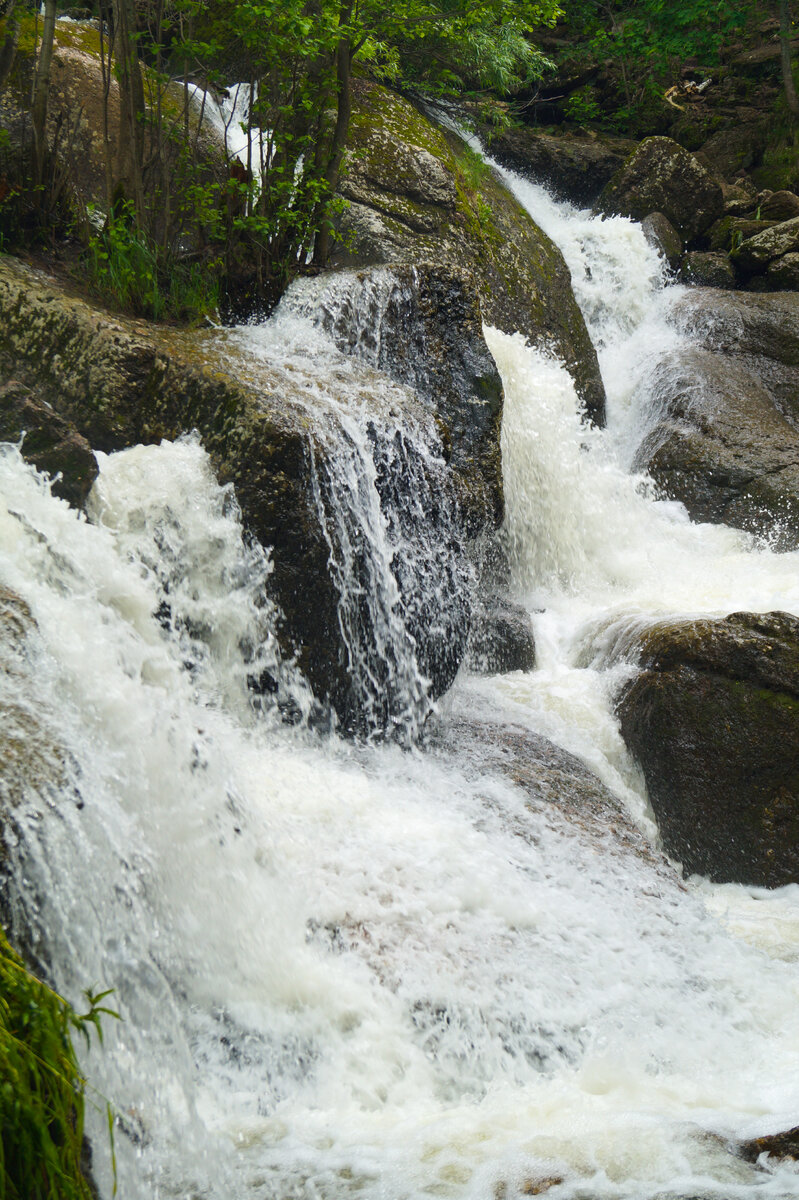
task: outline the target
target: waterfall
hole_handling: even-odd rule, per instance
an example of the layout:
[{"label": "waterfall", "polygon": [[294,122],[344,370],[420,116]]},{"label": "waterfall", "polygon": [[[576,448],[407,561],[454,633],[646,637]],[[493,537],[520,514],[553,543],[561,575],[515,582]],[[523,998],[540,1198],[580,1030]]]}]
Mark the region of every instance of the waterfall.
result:
[{"label": "waterfall", "polygon": [[[86,520],[57,499],[11,445],[0,451],[0,582],[26,600],[35,621],[23,651],[0,679],[1,710],[36,724],[48,754],[28,772],[13,812],[8,872],[13,926],[51,966],[55,984],[78,1005],[84,986],[111,986],[121,1018],[85,1056],[96,1176],[104,1200],[113,1195],[104,1103],[115,1113],[119,1195],[128,1200],[323,1200],[511,1199],[551,1185],[553,1200],[650,1200],[661,1196],[745,1200],[797,1196],[797,1174],[789,1163],[761,1172],[730,1154],[725,1141],[794,1125],[799,1097],[799,1008],[796,1002],[799,888],[775,892],[683,881],[665,865],[619,846],[601,853],[581,825],[529,803],[522,789],[488,761],[447,750],[448,721],[475,717],[543,733],[587,762],[652,834],[641,782],[626,755],[612,713],[612,693],[630,668],[613,653],[619,629],[657,614],[799,607],[799,564],[730,529],[697,525],[626,468],[647,418],[647,380],[673,341],[659,268],[634,225],[576,213],[531,188],[525,202],[562,240],[599,350],[610,402],[607,430],[587,429],[564,367],[518,337],[486,331],[507,389],[503,449],[514,593],[534,614],[538,669],[493,679],[460,678],[441,706],[438,750],[346,739],[280,721],[278,705],[253,704],[247,677],[264,670],[279,676],[285,700],[307,715],[311,701],[304,684],[278,654],[268,554],[247,542],[232,492],[218,485],[196,438],[104,455]],[[435,525],[423,520],[443,476],[433,417],[403,386],[377,371],[379,332],[363,318],[361,359],[338,349],[297,295],[269,323],[218,334],[219,359],[257,377],[261,362],[289,373],[318,428],[317,495],[341,599],[340,622],[357,685],[376,717],[413,730],[431,708],[408,610],[443,612],[456,625],[471,576],[443,495]]]}]

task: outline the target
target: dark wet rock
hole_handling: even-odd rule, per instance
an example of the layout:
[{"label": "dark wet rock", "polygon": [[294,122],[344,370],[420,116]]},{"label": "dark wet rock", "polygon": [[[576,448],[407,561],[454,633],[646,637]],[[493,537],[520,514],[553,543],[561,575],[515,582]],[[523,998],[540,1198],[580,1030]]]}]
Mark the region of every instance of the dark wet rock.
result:
[{"label": "dark wet rock", "polygon": [[40,471],[47,472],[53,480],[52,492],[66,500],[75,507],[82,508],[98,472],[97,462],[88,441],[80,435],[72,423],[57,414],[49,404],[40,400],[27,388],[14,380],[0,386],[0,441],[18,442],[22,439],[22,456]]},{"label": "dark wet rock", "polygon": [[755,277],[754,283],[762,279],[766,289],[776,291],[799,291],[799,251],[787,253],[769,263],[763,276]]},{"label": "dark wet rock", "polygon": [[[0,379],[16,378],[73,425],[97,449],[112,451],[141,442],[150,444],[197,428],[221,481],[233,483],[247,529],[264,545],[273,547],[272,595],[283,612],[278,634],[285,654],[294,655],[320,701],[329,701],[347,725],[357,728],[359,715],[339,619],[339,594],[332,574],[330,545],[318,502],[318,488],[329,475],[330,441],[325,439],[324,415],[315,411],[288,372],[265,368],[251,380],[244,362],[221,373],[219,335],[190,334],[106,314],[64,293],[57,286],[8,257],[0,260]],[[418,604],[399,587],[420,667],[430,678],[433,696],[449,686],[467,644],[468,600],[446,607],[456,585],[449,575],[441,580],[441,608]],[[459,554],[451,539],[466,538],[466,531],[440,527],[447,509],[453,510],[457,482],[452,472],[425,483],[432,490],[427,512],[430,539],[451,557]],[[390,492],[397,482],[391,463],[405,462],[410,447],[398,443],[380,466],[378,485]],[[497,516],[496,480],[481,482],[474,464],[470,476],[491,500],[482,511],[482,520],[491,528]],[[456,302],[451,293],[450,317],[471,312],[465,295]],[[442,366],[438,361],[431,369],[431,381]],[[420,294],[424,292],[424,273],[419,271]],[[441,503],[431,502],[437,488]],[[433,305],[432,295],[420,307]],[[408,394],[407,405],[419,404]]]},{"label": "dark wet rock", "polygon": [[707,241],[711,251],[729,251],[734,247],[739,246],[743,241],[756,235],[772,227],[777,222],[762,220],[756,220],[750,217],[737,217],[725,215],[708,230]]},{"label": "dark wet rock", "polygon": [[679,277],[681,282],[693,286],[711,287],[722,289],[734,289],[737,284],[736,276],[727,254],[716,252],[691,251],[684,256],[680,265]]},{"label": "dark wet rock", "polygon": [[339,239],[333,246],[331,266],[360,267],[383,264],[432,262],[453,265],[473,273],[484,319],[507,332],[520,331],[535,344],[547,344],[563,359],[591,418],[600,422],[604,419],[604,392],[595,351],[572,291],[570,274],[561,253],[487,167],[458,137],[437,127],[406,100],[363,79],[355,84],[350,156],[339,191],[348,204],[339,219]]},{"label": "dark wet rock", "polygon": [[731,180],[741,171],[750,169],[761,161],[765,149],[768,143],[769,131],[768,123],[761,120],[752,120],[729,126],[718,131],[702,144],[698,152],[713,173],[725,180]]},{"label": "dark wet rock", "polygon": [[799,544],[799,433],[777,409],[773,396],[758,376],[741,360],[693,347],[661,364],[653,381],[653,393],[662,414],[638,451],[636,466],[647,469],[669,497],[681,500],[693,520],[723,523],[768,537],[775,546],[786,550]]},{"label": "dark wet rock", "polygon": [[670,138],[655,137],[645,139],[605,187],[597,203],[601,211],[618,214],[642,220],[652,212],[662,212],[685,241],[689,242],[707,229],[723,212],[723,193],[720,185],[697,159]]},{"label": "dark wet rock", "polygon": [[669,220],[661,212],[651,212],[641,223],[644,234],[648,242],[654,246],[672,269],[676,268],[683,254],[683,244],[682,239]]},{"label": "dark wet rock", "polygon": [[799,249],[799,216],[790,220],[779,223],[764,231],[745,240],[731,252],[731,257],[737,269],[746,275],[754,275],[763,273],[771,261],[789,253],[796,253]]},{"label": "dark wet rock", "polygon": [[479,674],[494,674],[532,670],[535,665],[535,642],[531,619],[526,609],[502,596],[491,596],[482,600],[476,605],[472,618],[472,626],[466,660],[469,669]]},{"label": "dark wet rock", "polygon": [[787,1131],[749,1139],[738,1144],[736,1148],[739,1156],[752,1162],[756,1162],[762,1153],[780,1159],[799,1160],[799,1125]]},{"label": "dark wet rock", "polygon": [[770,220],[776,222],[784,222],[799,217],[799,196],[792,192],[784,190],[772,193],[759,204],[760,219]]},{"label": "dark wet rock", "polygon": [[501,378],[482,335],[482,316],[470,274],[456,267],[425,264],[329,273],[301,283],[283,302],[313,318],[345,352],[352,353],[414,389],[435,413],[470,531],[476,535],[482,528],[498,525],[504,512],[500,441],[503,394]]},{"label": "dark wet rock", "polygon": [[558,195],[580,206],[590,205],[635,148],[635,143],[630,139],[595,133],[585,135],[569,134],[554,135],[541,132],[528,126],[520,126],[490,132],[489,153],[504,166],[550,186]]},{"label": "dark wet rock", "polygon": [[666,852],[681,862],[686,872],[702,874],[715,881],[774,887],[799,881],[799,619],[784,613],[755,614],[737,613],[725,618],[657,623],[640,637],[637,653],[642,672],[623,689],[617,704],[623,738],[642,768]]}]

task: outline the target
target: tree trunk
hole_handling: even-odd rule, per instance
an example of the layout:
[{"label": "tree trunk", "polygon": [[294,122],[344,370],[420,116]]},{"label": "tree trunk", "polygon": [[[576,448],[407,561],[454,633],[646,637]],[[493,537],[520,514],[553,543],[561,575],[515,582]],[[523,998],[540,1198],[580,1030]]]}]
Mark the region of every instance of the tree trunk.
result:
[{"label": "tree trunk", "polygon": [[32,120],[34,139],[34,158],[33,167],[34,185],[40,188],[44,181],[47,152],[47,122],[48,104],[56,15],[56,0],[46,0],[41,46],[38,57],[33,89]]},{"label": "tree trunk", "polygon": [[18,18],[14,16],[15,0],[8,0],[5,11],[6,25],[5,39],[0,50],[0,93],[3,88],[9,75],[14,62],[19,32],[19,23]]},{"label": "tree trunk", "polygon": [[[352,104],[351,93],[351,76],[352,50],[349,36],[339,41],[336,64],[338,97],[336,122],[333,134],[330,154],[325,172],[328,196],[332,197],[338,185],[341,168],[343,161],[350,121]],[[329,257],[332,234],[332,227],[330,221],[323,210],[315,242],[313,261],[315,266],[325,266]]]},{"label": "tree trunk", "polygon": [[117,193],[121,191],[126,199],[133,202],[136,222],[139,227],[143,226],[145,209],[143,176],[145,103],[143,83],[135,39],[136,26],[134,0],[114,0],[114,21],[115,55],[118,73],[120,100],[119,153]]},{"label": "tree trunk", "polygon": [[789,0],[779,0],[781,59],[782,76],[787,106],[794,124],[799,124],[799,103],[793,78],[790,41],[791,33],[791,18]]}]

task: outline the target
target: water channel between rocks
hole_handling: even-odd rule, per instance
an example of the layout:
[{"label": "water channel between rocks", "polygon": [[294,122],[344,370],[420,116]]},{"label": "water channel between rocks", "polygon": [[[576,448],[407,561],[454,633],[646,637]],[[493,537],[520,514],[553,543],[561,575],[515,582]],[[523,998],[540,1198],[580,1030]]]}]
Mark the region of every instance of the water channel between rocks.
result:
[{"label": "water channel between rocks", "polygon": [[[506,387],[503,450],[513,594],[533,613],[539,662],[534,673],[478,678],[463,672],[439,706],[437,745],[416,751],[314,734],[247,703],[247,674],[277,668],[268,556],[244,544],[233,496],[217,484],[196,438],[104,457],[87,522],[54,498],[11,446],[0,453],[2,581],[29,601],[38,626],[31,645],[35,705],[25,676],[9,670],[1,682],[3,703],[22,706],[65,752],[58,778],[18,811],[14,885],[27,923],[69,997],[94,983],[112,987],[122,1017],[85,1059],[97,1106],[91,1118],[97,1178],[105,1200],[112,1188],[104,1128],[106,1096],[117,1111],[118,1194],[126,1200],[157,1200],[508,1198],[546,1186],[554,1200],[673,1197],[782,1198],[799,1195],[799,1178],[789,1164],[759,1171],[730,1154],[727,1141],[794,1125],[799,1104],[799,887],[770,893],[684,881],[663,863],[619,845],[602,853],[581,824],[535,805],[474,746],[468,755],[448,750],[447,728],[485,719],[538,732],[580,757],[619,798],[641,831],[656,839],[639,776],[620,741],[612,697],[633,668],[612,655],[619,631],[658,615],[799,609],[799,560],[725,527],[690,524],[681,506],[657,499],[651,483],[629,471],[636,446],[656,416],[647,382],[683,336],[667,320],[674,296],[639,228],[623,218],[601,221],[556,204],[542,190],[503,171],[504,179],[564,252],[599,355],[610,402],[607,429],[582,424],[572,382],[560,363],[514,336],[485,330]],[[219,355],[266,360],[304,381],[344,435],[339,508],[320,484],[320,503],[352,545],[352,613],[371,605],[368,626],[384,637],[388,676],[363,683],[375,706],[388,679],[410,721],[419,708],[419,670],[400,630],[382,618],[396,609],[390,566],[398,544],[424,592],[432,554],[456,604],[461,580],[443,545],[419,545],[413,521],[376,508],[374,474],[407,462],[407,445],[435,465],[436,443],[421,416],[396,442],[397,395],[368,363],[338,353],[294,297],[268,325],[219,334]],[[362,393],[378,390],[382,416],[367,435],[359,418]],[[298,712],[308,711],[308,692],[289,678]]]}]

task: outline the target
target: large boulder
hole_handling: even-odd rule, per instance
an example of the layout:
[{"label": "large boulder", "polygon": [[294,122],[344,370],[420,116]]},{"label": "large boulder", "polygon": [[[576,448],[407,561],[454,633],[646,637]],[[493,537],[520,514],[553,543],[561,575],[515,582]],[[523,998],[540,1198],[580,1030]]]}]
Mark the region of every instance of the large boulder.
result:
[{"label": "large boulder", "polygon": [[427,261],[459,266],[473,273],[485,321],[507,332],[521,331],[533,343],[549,346],[564,360],[590,417],[602,421],[605,399],[596,354],[572,291],[570,274],[562,255],[476,154],[460,138],[437,127],[404,98],[363,80],[355,83],[348,161],[338,192],[348,202],[338,219],[338,238],[333,247],[331,264],[342,267]]},{"label": "large boulder", "polygon": [[726,254],[718,252],[690,251],[684,257],[680,265],[679,280],[687,285],[725,289],[734,289],[737,283],[735,272]]},{"label": "large boulder", "polygon": [[[414,651],[417,677],[429,679],[428,700],[449,686],[466,648],[469,625],[468,572],[463,561],[467,529],[457,523],[457,493],[474,498],[469,513],[473,528],[492,529],[501,514],[497,448],[490,454],[488,429],[498,430],[500,386],[492,359],[477,349],[478,311],[461,275],[436,269],[418,270],[405,280],[419,323],[430,318],[429,337],[438,355],[429,366],[430,391],[425,405],[397,386],[390,404],[406,408],[409,426],[435,433],[434,422],[450,440],[450,455],[462,466],[445,467],[439,442],[420,445],[403,432],[401,414],[386,413],[385,376],[364,387],[359,414],[374,460],[374,476],[390,545],[423,533],[428,584],[423,595],[401,552],[394,555],[391,613],[374,613],[350,595],[347,622],[342,618],[344,553],[336,538],[349,536],[338,519],[339,447],[352,451],[352,441],[340,437],[334,403],[325,408],[287,372],[263,362],[253,376],[245,357],[221,359],[220,335],[183,333],[109,315],[69,295],[13,259],[0,259],[0,379],[14,377],[75,427],[95,449],[110,451],[198,430],[221,480],[233,482],[248,531],[273,551],[272,595],[283,612],[279,635],[285,653],[295,656],[319,699],[331,703],[347,726],[358,729],[371,722],[389,727],[409,705],[395,680],[397,646],[380,640],[381,628],[398,619],[405,645]],[[473,399],[486,410],[482,444],[467,447],[470,423],[458,426],[452,407],[458,389],[466,407]],[[355,536],[345,548],[354,572],[370,570],[369,546]],[[435,306],[446,295],[450,321],[467,320],[468,328],[443,346],[442,315]],[[365,659],[362,673],[379,682],[366,698],[352,661],[356,633]],[[436,412],[435,379],[442,381],[442,412]],[[416,329],[416,353],[424,354],[425,336]],[[414,327],[409,316],[404,329],[409,338]],[[479,462],[486,462],[487,478],[481,477]]]},{"label": "large boulder", "polygon": [[598,202],[601,211],[642,220],[651,212],[663,213],[685,241],[689,242],[705,231],[723,212],[724,204],[722,188],[705,167],[691,154],[669,137],[653,137],[644,140],[604,188]]},{"label": "large boulder", "polygon": [[765,536],[778,548],[790,549],[799,544],[799,403],[796,381],[799,362],[799,295],[750,295],[699,288],[681,298],[672,309],[672,320],[690,335],[693,345],[659,364],[651,384],[657,419],[638,451],[635,465],[650,472],[669,496],[683,502],[694,520],[726,523]]},{"label": "large boulder", "polygon": [[799,544],[799,434],[776,408],[771,395],[756,374],[740,362],[700,348],[690,348],[660,364],[653,379],[653,392],[661,415],[638,449],[635,466],[648,470],[669,497],[682,501],[693,520],[725,524],[767,536],[778,548],[789,549]]},{"label": "large boulder", "polygon": [[555,193],[580,206],[591,205],[602,189],[636,147],[630,139],[595,132],[579,135],[567,133],[556,136],[528,126],[514,126],[490,132],[488,143],[491,156],[504,166],[550,186]]},{"label": "large boulder", "polygon": [[715,881],[774,887],[799,882],[799,619],[781,612],[762,615],[737,613],[723,619],[679,620],[657,623],[640,637],[636,654],[642,670],[622,691],[617,703],[623,738],[642,768],[666,851],[681,862],[686,872],[702,874]]}]

